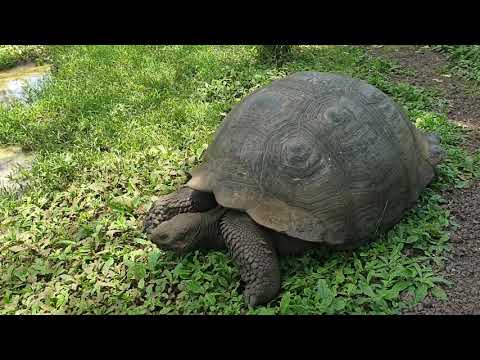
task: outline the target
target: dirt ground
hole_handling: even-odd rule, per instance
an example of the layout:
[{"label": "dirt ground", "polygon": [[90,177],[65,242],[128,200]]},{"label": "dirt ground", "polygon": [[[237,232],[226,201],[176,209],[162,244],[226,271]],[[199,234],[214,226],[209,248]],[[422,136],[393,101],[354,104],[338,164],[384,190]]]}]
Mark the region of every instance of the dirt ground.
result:
[{"label": "dirt ground", "polygon": [[[448,300],[440,301],[428,296],[424,301],[413,309],[405,312],[405,314],[480,314],[480,257],[480,185],[478,181],[469,188],[455,191],[445,194],[447,201],[447,207],[459,225],[451,236],[454,250],[448,260],[444,269],[444,277],[454,283],[453,287],[446,289]],[[414,46],[367,46],[371,54],[395,61],[403,68],[414,70],[412,75],[399,74],[395,76],[395,80],[438,90],[448,102],[448,111],[449,119],[469,129],[469,135],[464,145],[470,152],[477,151],[480,147],[480,95],[475,95],[472,84],[448,71],[446,59],[441,55],[426,47]]]}]

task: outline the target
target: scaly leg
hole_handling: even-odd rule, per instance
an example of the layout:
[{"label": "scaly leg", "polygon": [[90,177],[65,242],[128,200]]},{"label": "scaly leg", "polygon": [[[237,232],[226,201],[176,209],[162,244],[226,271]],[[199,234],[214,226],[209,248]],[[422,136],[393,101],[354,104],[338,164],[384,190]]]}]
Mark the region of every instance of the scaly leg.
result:
[{"label": "scaly leg", "polygon": [[182,187],[176,192],[163,196],[154,203],[148,213],[144,223],[144,232],[151,234],[154,229],[161,223],[170,219],[179,214],[193,212],[203,212],[215,208],[217,204],[212,193],[202,192],[186,187]]},{"label": "scaly leg", "polygon": [[274,298],[280,290],[280,270],[276,251],[272,239],[268,236],[268,232],[253,221],[247,214],[236,211],[228,211],[220,220],[219,229],[229,253],[238,267],[240,271],[242,281],[246,283],[246,287],[244,293],[245,299],[248,305],[253,306],[266,303]]}]

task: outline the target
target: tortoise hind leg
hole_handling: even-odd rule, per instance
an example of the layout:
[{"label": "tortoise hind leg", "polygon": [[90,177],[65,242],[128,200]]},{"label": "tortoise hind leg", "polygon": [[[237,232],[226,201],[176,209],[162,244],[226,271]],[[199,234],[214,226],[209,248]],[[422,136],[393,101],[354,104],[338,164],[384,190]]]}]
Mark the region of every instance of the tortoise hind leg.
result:
[{"label": "tortoise hind leg", "polygon": [[212,193],[194,190],[188,187],[181,187],[178,191],[161,197],[151,207],[144,221],[144,232],[149,234],[161,223],[174,217],[179,214],[191,212],[203,212],[214,208],[218,205]]},{"label": "tortoise hind leg", "polygon": [[247,214],[235,211],[228,211],[220,221],[219,229],[229,253],[240,271],[242,281],[246,283],[244,294],[246,302],[250,306],[254,306],[265,303],[271,300],[276,296],[280,289],[280,270],[277,256],[273,241],[269,236],[268,232],[255,223]]},{"label": "tortoise hind leg", "polygon": [[274,240],[278,255],[281,257],[294,256],[302,256],[308,251],[319,247],[320,245],[317,243],[310,242],[291,237],[285,234],[277,233],[273,232],[272,236]]}]

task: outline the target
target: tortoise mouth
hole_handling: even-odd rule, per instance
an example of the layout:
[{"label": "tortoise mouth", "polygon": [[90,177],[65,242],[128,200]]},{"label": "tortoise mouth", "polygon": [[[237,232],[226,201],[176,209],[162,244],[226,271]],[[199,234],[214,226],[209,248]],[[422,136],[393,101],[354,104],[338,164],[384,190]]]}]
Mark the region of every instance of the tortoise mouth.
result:
[{"label": "tortoise mouth", "polygon": [[431,162],[433,166],[435,166],[441,163],[446,157],[446,151],[443,149],[438,145],[432,145],[430,148],[430,155],[429,157]]},{"label": "tortoise mouth", "polygon": [[153,229],[150,234],[152,242],[154,242],[160,249],[173,251],[178,254],[183,254],[193,249],[200,238],[200,228],[199,220],[193,215],[196,213],[183,213],[175,216],[171,219],[163,222]]},{"label": "tortoise mouth", "polygon": [[189,252],[194,249],[197,242],[198,236],[194,235],[190,235],[186,234],[188,235],[179,236],[175,238],[171,238],[170,236],[164,236],[154,239],[153,241],[160,249],[173,252],[178,255],[181,255]]}]

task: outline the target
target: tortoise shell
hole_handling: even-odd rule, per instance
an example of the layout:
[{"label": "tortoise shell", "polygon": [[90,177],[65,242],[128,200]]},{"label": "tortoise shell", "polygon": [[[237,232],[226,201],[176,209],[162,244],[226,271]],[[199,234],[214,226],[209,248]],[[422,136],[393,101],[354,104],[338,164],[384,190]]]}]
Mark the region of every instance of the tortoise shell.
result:
[{"label": "tortoise shell", "polygon": [[402,109],[388,96],[378,89],[363,81],[336,74],[312,72],[300,72],[275,81],[248,96],[231,110],[219,128],[213,141],[204,154],[204,162],[191,173],[192,177],[187,186],[202,191],[212,192],[219,204],[225,207],[244,211],[258,224],[293,237],[317,243],[346,244],[362,241],[388,229],[400,220],[405,211],[413,205],[422,191],[434,177],[434,168],[425,155],[425,135],[415,128]]}]

